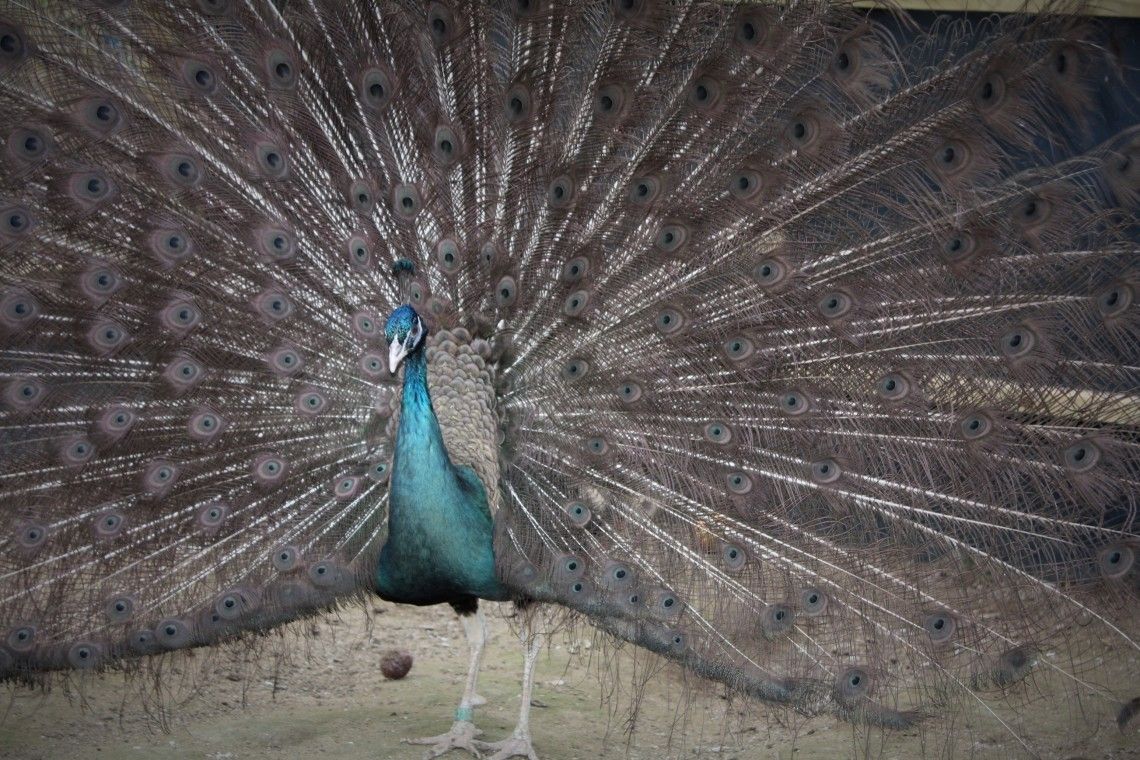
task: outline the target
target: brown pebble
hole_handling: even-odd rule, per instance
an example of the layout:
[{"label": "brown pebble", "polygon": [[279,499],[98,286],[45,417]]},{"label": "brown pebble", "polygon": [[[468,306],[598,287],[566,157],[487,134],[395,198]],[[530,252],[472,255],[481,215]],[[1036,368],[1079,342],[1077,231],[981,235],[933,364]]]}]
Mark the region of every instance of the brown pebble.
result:
[{"label": "brown pebble", "polygon": [[412,667],[413,659],[411,653],[406,650],[391,650],[384,652],[381,656],[381,672],[386,678],[395,680],[405,677]]}]

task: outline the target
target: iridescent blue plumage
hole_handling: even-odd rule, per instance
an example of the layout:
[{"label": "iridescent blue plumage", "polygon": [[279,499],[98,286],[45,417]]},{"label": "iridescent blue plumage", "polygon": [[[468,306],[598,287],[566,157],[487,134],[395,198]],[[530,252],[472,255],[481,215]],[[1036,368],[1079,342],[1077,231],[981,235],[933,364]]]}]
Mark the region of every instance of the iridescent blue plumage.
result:
[{"label": "iridescent blue plumage", "polygon": [[395,310],[387,322],[386,338],[393,347],[393,372],[401,361],[405,367],[402,402],[391,477],[388,539],[381,552],[375,578],[377,593],[393,601],[422,605],[461,601],[470,597],[502,600],[509,595],[496,578],[492,545],[493,524],[485,488],[473,470],[451,463],[432,404],[427,382],[426,331],[414,309],[406,305]]}]

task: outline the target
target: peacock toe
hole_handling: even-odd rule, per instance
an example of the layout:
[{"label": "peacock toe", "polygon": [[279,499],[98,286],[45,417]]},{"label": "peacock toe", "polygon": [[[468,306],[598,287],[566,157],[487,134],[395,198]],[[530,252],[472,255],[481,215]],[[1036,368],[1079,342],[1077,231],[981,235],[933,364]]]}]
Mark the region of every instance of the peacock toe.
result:
[{"label": "peacock toe", "polygon": [[496,751],[488,760],[505,760],[516,757],[528,758],[528,760],[538,760],[529,735],[522,736],[515,734],[504,740],[495,742],[474,741],[475,746],[484,751]]},{"label": "peacock toe", "polygon": [[404,739],[405,743],[417,745],[430,745],[424,756],[425,760],[443,755],[454,749],[460,749],[469,752],[478,758],[482,757],[481,748],[487,743],[477,741],[476,738],[484,733],[475,727],[473,723],[469,721],[456,720],[448,732],[437,736],[411,739]]}]

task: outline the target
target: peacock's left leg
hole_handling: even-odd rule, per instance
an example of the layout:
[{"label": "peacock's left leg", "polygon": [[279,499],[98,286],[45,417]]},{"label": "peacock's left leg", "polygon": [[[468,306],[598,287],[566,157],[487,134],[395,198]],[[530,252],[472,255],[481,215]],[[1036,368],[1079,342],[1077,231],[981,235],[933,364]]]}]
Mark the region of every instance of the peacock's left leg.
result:
[{"label": "peacock's left leg", "polygon": [[483,611],[478,606],[476,599],[468,601],[451,603],[463,624],[470,651],[469,669],[464,691],[451,728],[448,733],[430,737],[405,740],[411,744],[431,745],[424,758],[438,757],[453,749],[462,749],[480,757],[479,743],[474,739],[483,733],[473,725],[473,709],[486,701],[476,693],[476,686],[487,637],[487,626]]},{"label": "peacock's left leg", "polygon": [[497,742],[474,741],[475,746],[480,750],[496,752],[489,760],[506,760],[513,757],[524,757],[530,760],[539,760],[532,746],[532,740],[529,730],[529,715],[532,697],[535,663],[542,644],[542,635],[532,623],[533,611],[522,611],[523,622],[519,632],[520,639],[524,647],[525,658],[519,719],[515,729],[508,738]]}]

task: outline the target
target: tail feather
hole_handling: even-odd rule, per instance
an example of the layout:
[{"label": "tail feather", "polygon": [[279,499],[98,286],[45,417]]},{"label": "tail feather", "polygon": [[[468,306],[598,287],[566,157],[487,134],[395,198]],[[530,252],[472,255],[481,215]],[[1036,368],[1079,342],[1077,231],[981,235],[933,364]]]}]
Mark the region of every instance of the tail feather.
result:
[{"label": "tail feather", "polygon": [[[531,3],[49,4],[3,10],[0,80],[7,172],[0,181],[0,496],[14,517],[0,544],[0,676],[91,665],[263,631],[367,589],[383,537],[395,402],[379,320],[408,300],[433,328],[432,391],[451,456],[480,474],[495,505],[498,570],[518,595],[565,605],[610,632],[748,696],[880,727],[909,728],[969,704],[986,712],[1036,674],[1125,704],[1129,695],[1085,680],[1104,651],[1135,654],[1138,317],[1136,127],[1090,145],[1105,52],[1098,30],[1059,6],[1034,18],[938,21],[925,33],[900,13],[883,22],[826,2],[744,7],[707,2]],[[414,262],[406,278],[389,275],[394,260]]]}]

